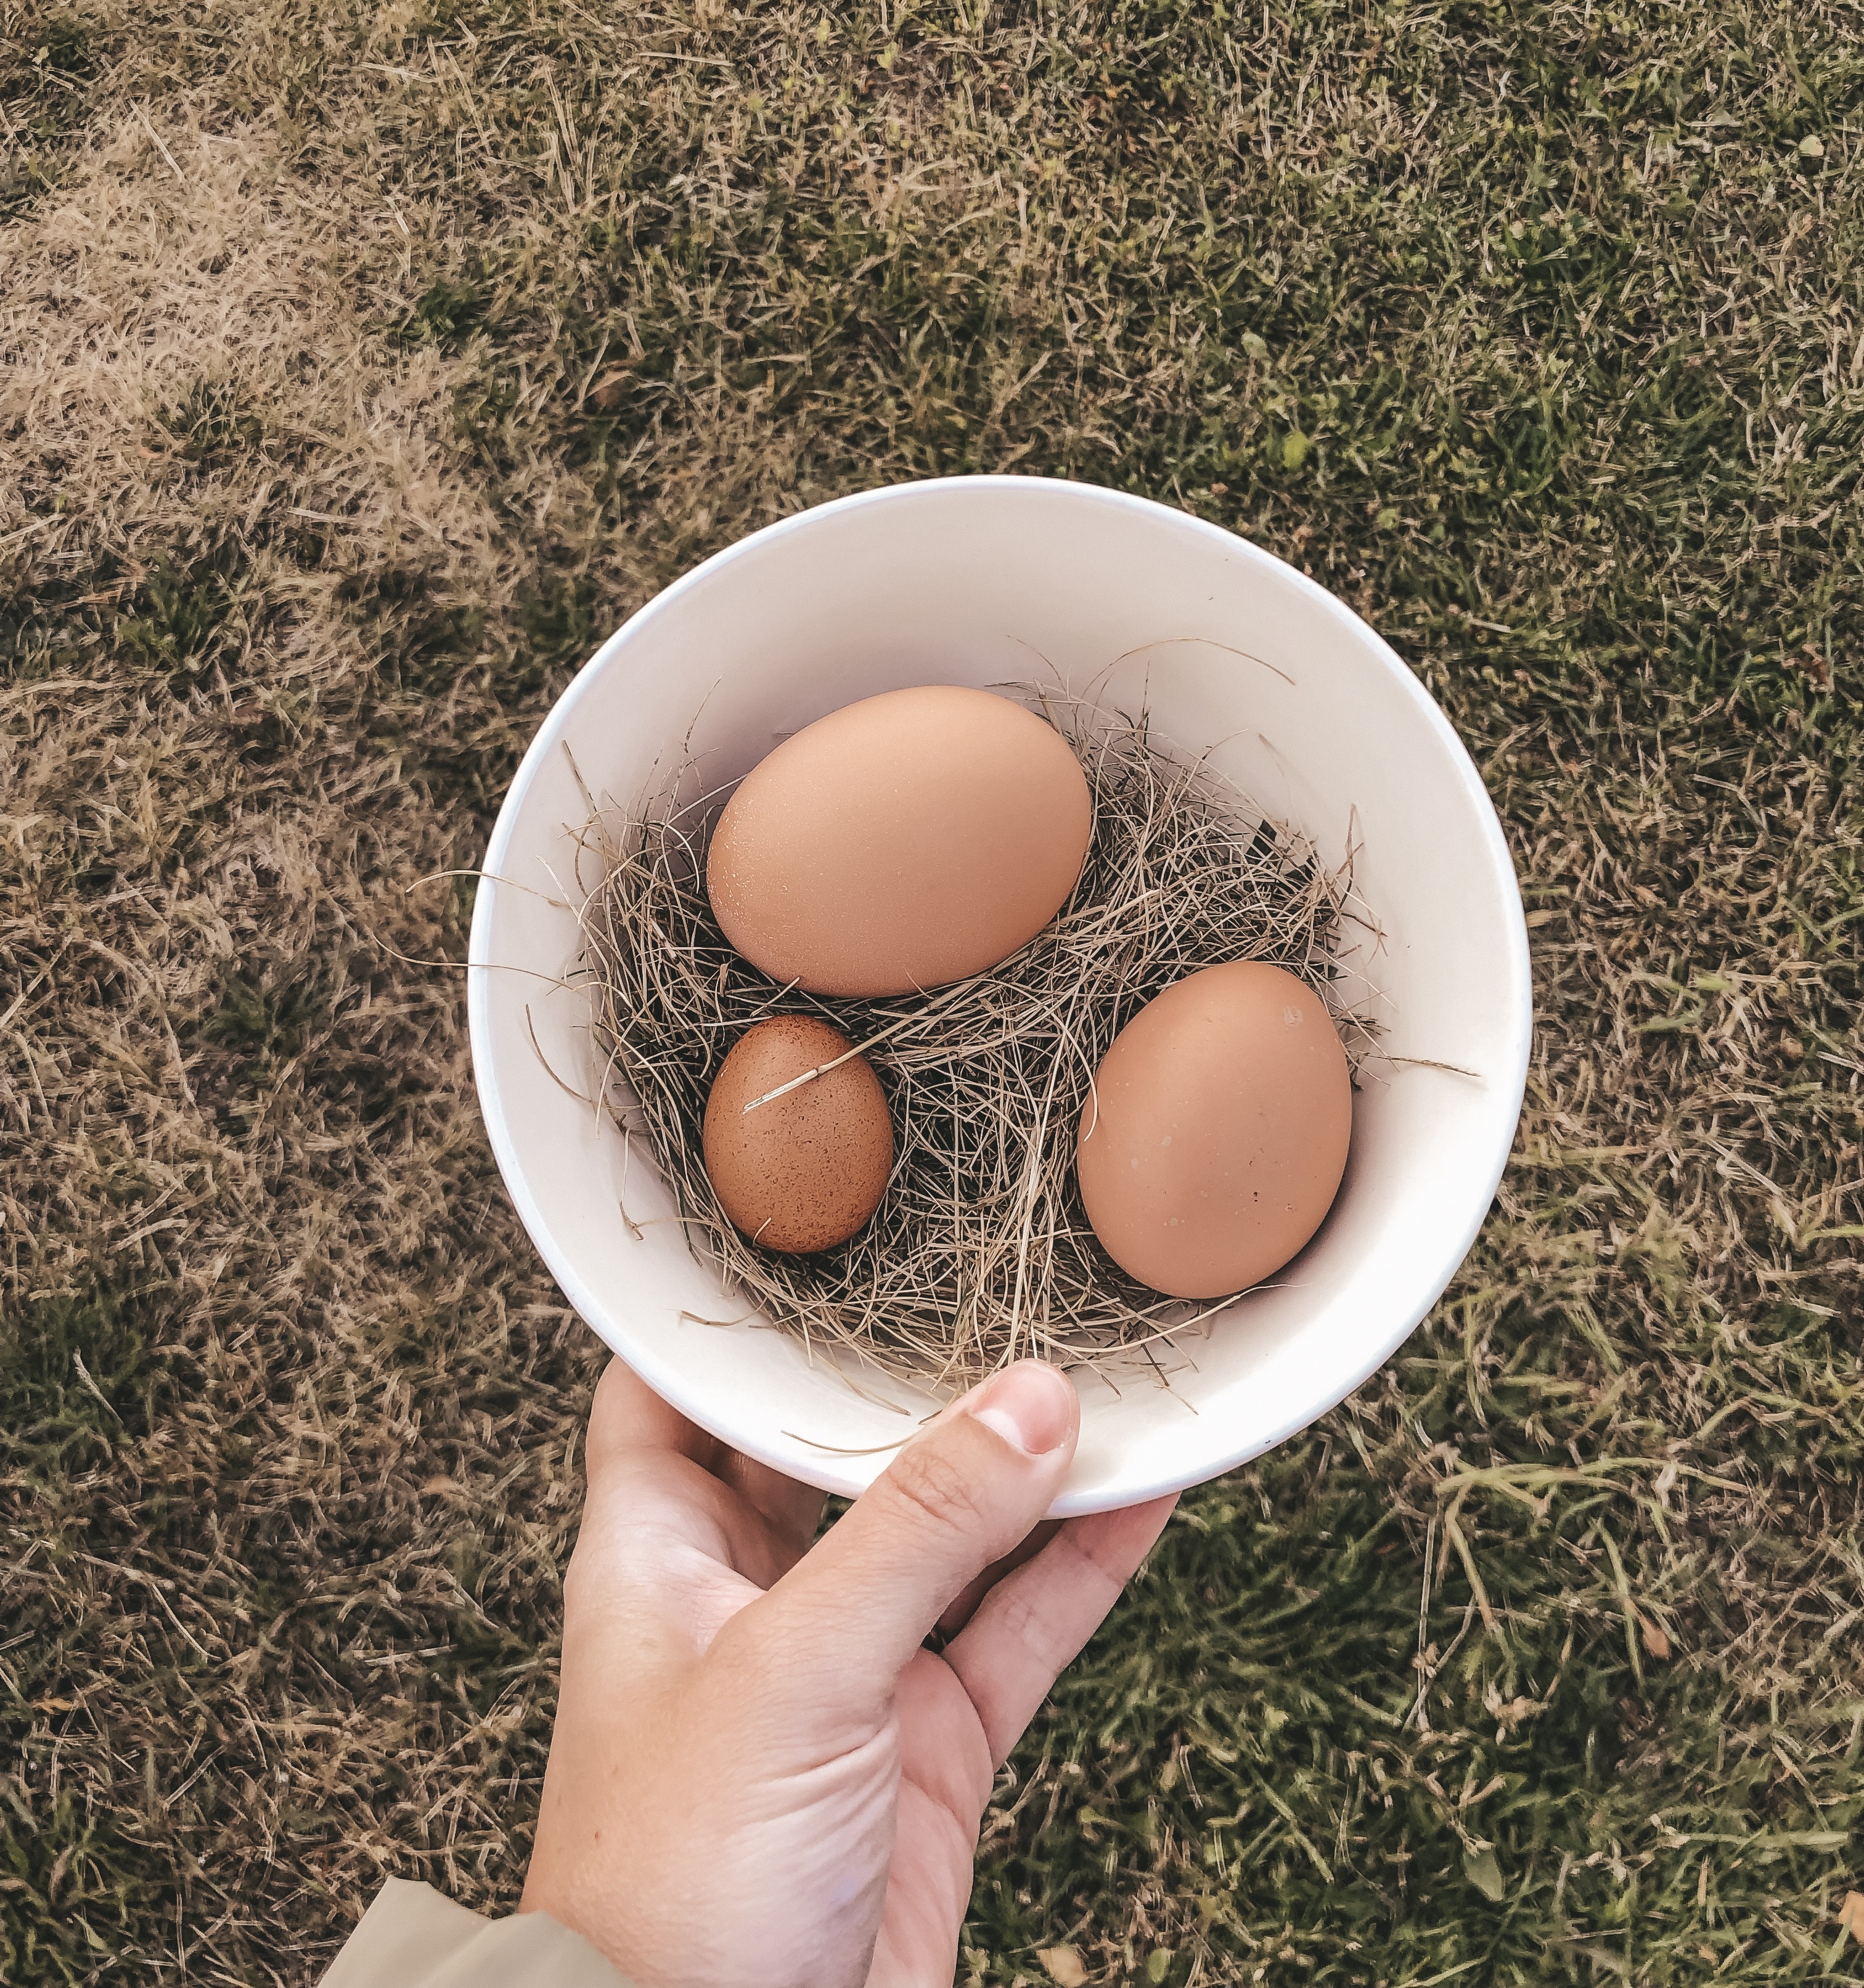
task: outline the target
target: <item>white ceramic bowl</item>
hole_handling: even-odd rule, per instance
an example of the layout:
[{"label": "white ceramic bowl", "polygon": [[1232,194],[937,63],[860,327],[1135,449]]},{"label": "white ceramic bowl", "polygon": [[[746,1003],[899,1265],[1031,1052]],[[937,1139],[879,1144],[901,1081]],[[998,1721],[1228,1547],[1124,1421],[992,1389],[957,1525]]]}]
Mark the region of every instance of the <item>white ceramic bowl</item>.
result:
[{"label": "white ceramic bowl", "polygon": [[600,649],[550,712],[520,766],[490,841],[471,931],[469,1014],[479,1097],[494,1151],[521,1218],[571,1304],[665,1398],[719,1438],[797,1478],[851,1496],[875,1476],[932,1398],[861,1369],[853,1388],[831,1361],[753,1318],[687,1249],[665,1188],[636,1151],[625,1188],[637,1239],[620,1218],[624,1141],[546,1073],[537,1050],[573,1082],[592,1066],[584,997],[550,984],[577,953],[573,918],[549,901],[570,873],[570,831],[587,814],[565,746],[597,796],[627,805],[667,776],[689,735],[714,786],[736,780],[787,733],[858,698],[917,683],[1004,684],[1055,673],[1130,710],[1146,701],[1162,738],[1201,750],[1270,814],[1307,831],[1331,861],[1355,848],[1356,886],[1378,923],[1352,963],[1375,989],[1389,1057],[1362,1073],[1345,1182],[1321,1233],[1274,1287],[1243,1297],[1176,1349],[1170,1384],[1083,1380],[1083,1439],[1057,1516],[1112,1507],[1208,1479],[1264,1452],[1339,1402],[1392,1353],[1441,1295],[1486,1216],[1515,1132],[1531,1041],[1531,989],[1524,923],[1508,849],[1477,770],[1436,705],[1378,634],[1311,579],[1222,529],[1155,503],[1080,483],[986,476],[879,489],[786,519],[708,560],[644,607]]}]

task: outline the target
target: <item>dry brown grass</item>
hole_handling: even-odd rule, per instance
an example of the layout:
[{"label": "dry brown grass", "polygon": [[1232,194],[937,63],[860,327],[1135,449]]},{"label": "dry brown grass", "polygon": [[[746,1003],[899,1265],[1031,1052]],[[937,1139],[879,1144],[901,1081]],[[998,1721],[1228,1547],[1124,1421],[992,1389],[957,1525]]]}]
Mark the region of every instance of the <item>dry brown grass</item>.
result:
[{"label": "dry brown grass", "polygon": [[0,6],[0,1462],[2,1972],[22,1982],[309,1982],[385,1869],[492,1906],[514,1896],[548,1727],[559,1571],[575,1520],[577,1433],[598,1354],[539,1271],[501,1195],[472,1111],[456,981],[398,964],[462,948],[467,899],[403,885],[473,860],[523,740],[593,637],[694,558],[780,510],[885,477],[1013,465],[1140,489],[1244,529],[1361,604],[1446,702],[1504,810],[1531,904],[1541,1029],[1517,1159],[1466,1275],[1431,1324],[1347,1410],[1186,1508],[1143,1584],[1060,1693],[992,1821],[962,1973],[1003,1988],[1069,1944],[1109,1981],[1747,1983],[1858,1979],[1832,1912],[1856,1870],[1864,1398],[1856,1341],[1860,1173],[1858,465],[1864,451],[1857,9],[1723,0],[1687,15],[1528,3],[1224,12],[1163,4],[612,11],[556,0],[33,5]]}]

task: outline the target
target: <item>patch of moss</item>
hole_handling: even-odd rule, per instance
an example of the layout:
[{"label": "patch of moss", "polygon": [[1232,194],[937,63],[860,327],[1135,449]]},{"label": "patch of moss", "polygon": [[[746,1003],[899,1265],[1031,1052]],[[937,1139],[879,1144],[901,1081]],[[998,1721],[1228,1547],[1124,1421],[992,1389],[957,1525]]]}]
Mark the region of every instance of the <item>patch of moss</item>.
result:
[{"label": "patch of moss", "polygon": [[11,0],[0,8],[0,109],[5,114],[6,144],[0,151],[0,221],[22,214],[61,182],[69,154],[90,110],[89,90],[99,65],[92,23],[78,13],[59,8],[47,12]]},{"label": "patch of moss", "polygon": [[231,543],[192,558],[159,556],[114,626],[114,638],[121,648],[145,666],[162,674],[178,691],[237,647],[242,631],[238,611],[245,560]]},{"label": "patch of moss", "polygon": [[259,445],[265,436],[265,424],[259,411],[245,404],[236,388],[222,380],[198,379],[178,400],[160,407],[154,418],[154,439],[191,463],[207,466]]},{"label": "patch of moss", "polygon": [[388,332],[391,344],[406,347],[431,342],[444,351],[457,351],[485,320],[488,302],[480,286],[472,282],[443,277],[436,279]]}]

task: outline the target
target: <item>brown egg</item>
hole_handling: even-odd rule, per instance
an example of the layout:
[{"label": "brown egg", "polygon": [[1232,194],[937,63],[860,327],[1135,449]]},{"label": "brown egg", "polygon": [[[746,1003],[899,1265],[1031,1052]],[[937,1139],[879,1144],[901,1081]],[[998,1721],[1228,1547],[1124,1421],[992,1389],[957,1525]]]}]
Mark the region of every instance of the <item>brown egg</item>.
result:
[{"label": "brown egg", "polygon": [[1351,1087],[1346,1060],[1334,1025],[1318,996],[1295,976],[1264,962],[1234,962],[1201,970],[1165,989],[1120,1031],[1102,1062],[1080,1124],[1077,1175],[1093,1230],[1114,1260],[1138,1281],[1170,1296],[1203,1300],[1245,1290],[1268,1277],[1304,1248],[1324,1219],[1342,1179],[1351,1130]]},{"label": "brown egg", "polygon": [[1074,752],[1049,724],[1005,698],[975,689],[933,686],[881,694],[835,711],[783,742],[745,778],[723,812],[711,844],[706,881],[714,910],[731,944],[774,981],[837,996],[888,996],[939,986],[986,970],[1014,953],[1053,918],[1075,887],[1091,834],[1091,800]]},{"label": "brown egg", "polygon": [[720,1205],[736,1226],[761,1246],[791,1254],[825,1249],[851,1237],[867,1222],[881,1198],[893,1164],[893,1134],[888,1104],[871,1064],[861,1055],[748,1113],[744,1107],[806,1071],[847,1054],[852,1046],[841,1033],[816,1017],[793,1014],[755,1023],[727,1054],[708,1098],[703,1129],[705,1167]]}]

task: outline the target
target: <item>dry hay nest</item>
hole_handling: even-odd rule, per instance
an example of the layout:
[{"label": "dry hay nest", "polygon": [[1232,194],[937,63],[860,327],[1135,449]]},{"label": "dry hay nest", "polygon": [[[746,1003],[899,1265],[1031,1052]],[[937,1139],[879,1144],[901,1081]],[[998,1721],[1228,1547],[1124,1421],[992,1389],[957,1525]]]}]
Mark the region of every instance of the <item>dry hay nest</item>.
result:
[{"label": "dry hay nest", "polygon": [[[723,796],[699,794],[691,764],[624,819],[594,805],[579,843],[577,908],[584,944],[577,976],[590,993],[604,1106],[630,1141],[640,1141],[671,1187],[691,1246],[732,1293],[812,1345],[835,1344],[932,1387],[964,1384],[1023,1356],[1106,1368],[1149,1357],[1161,1341],[1222,1307],[1169,1299],[1132,1281],[1105,1254],[1087,1222],[1074,1180],[1076,1129],[1095,1070],[1121,1025],[1173,981],[1221,962],[1263,959],[1297,975],[1318,991],[1335,1019],[1355,1071],[1371,1044],[1371,1027],[1343,995],[1341,928],[1356,917],[1349,860],[1330,870],[1309,840],[1269,820],[1200,759],[1185,757],[1154,737],[1148,722],[1035,689],[1025,691],[1077,752],[1094,796],[1094,833],[1077,887],[1058,916],[1023,949],[988,972],[929,994],[871,999],[822,997],[774,984],[732,948],[715,918],[704,886],[707,842]],[[702,1126],[709,1087],[727,1052],[750,1026],[779,1013],[819,1013],[865,1051],[894,1114],[897,1158],[885,1194],[869,1223],[847,1243],[813,1256],[789,1256],[753,1246],[719,1208],[702,1160]]]}]

